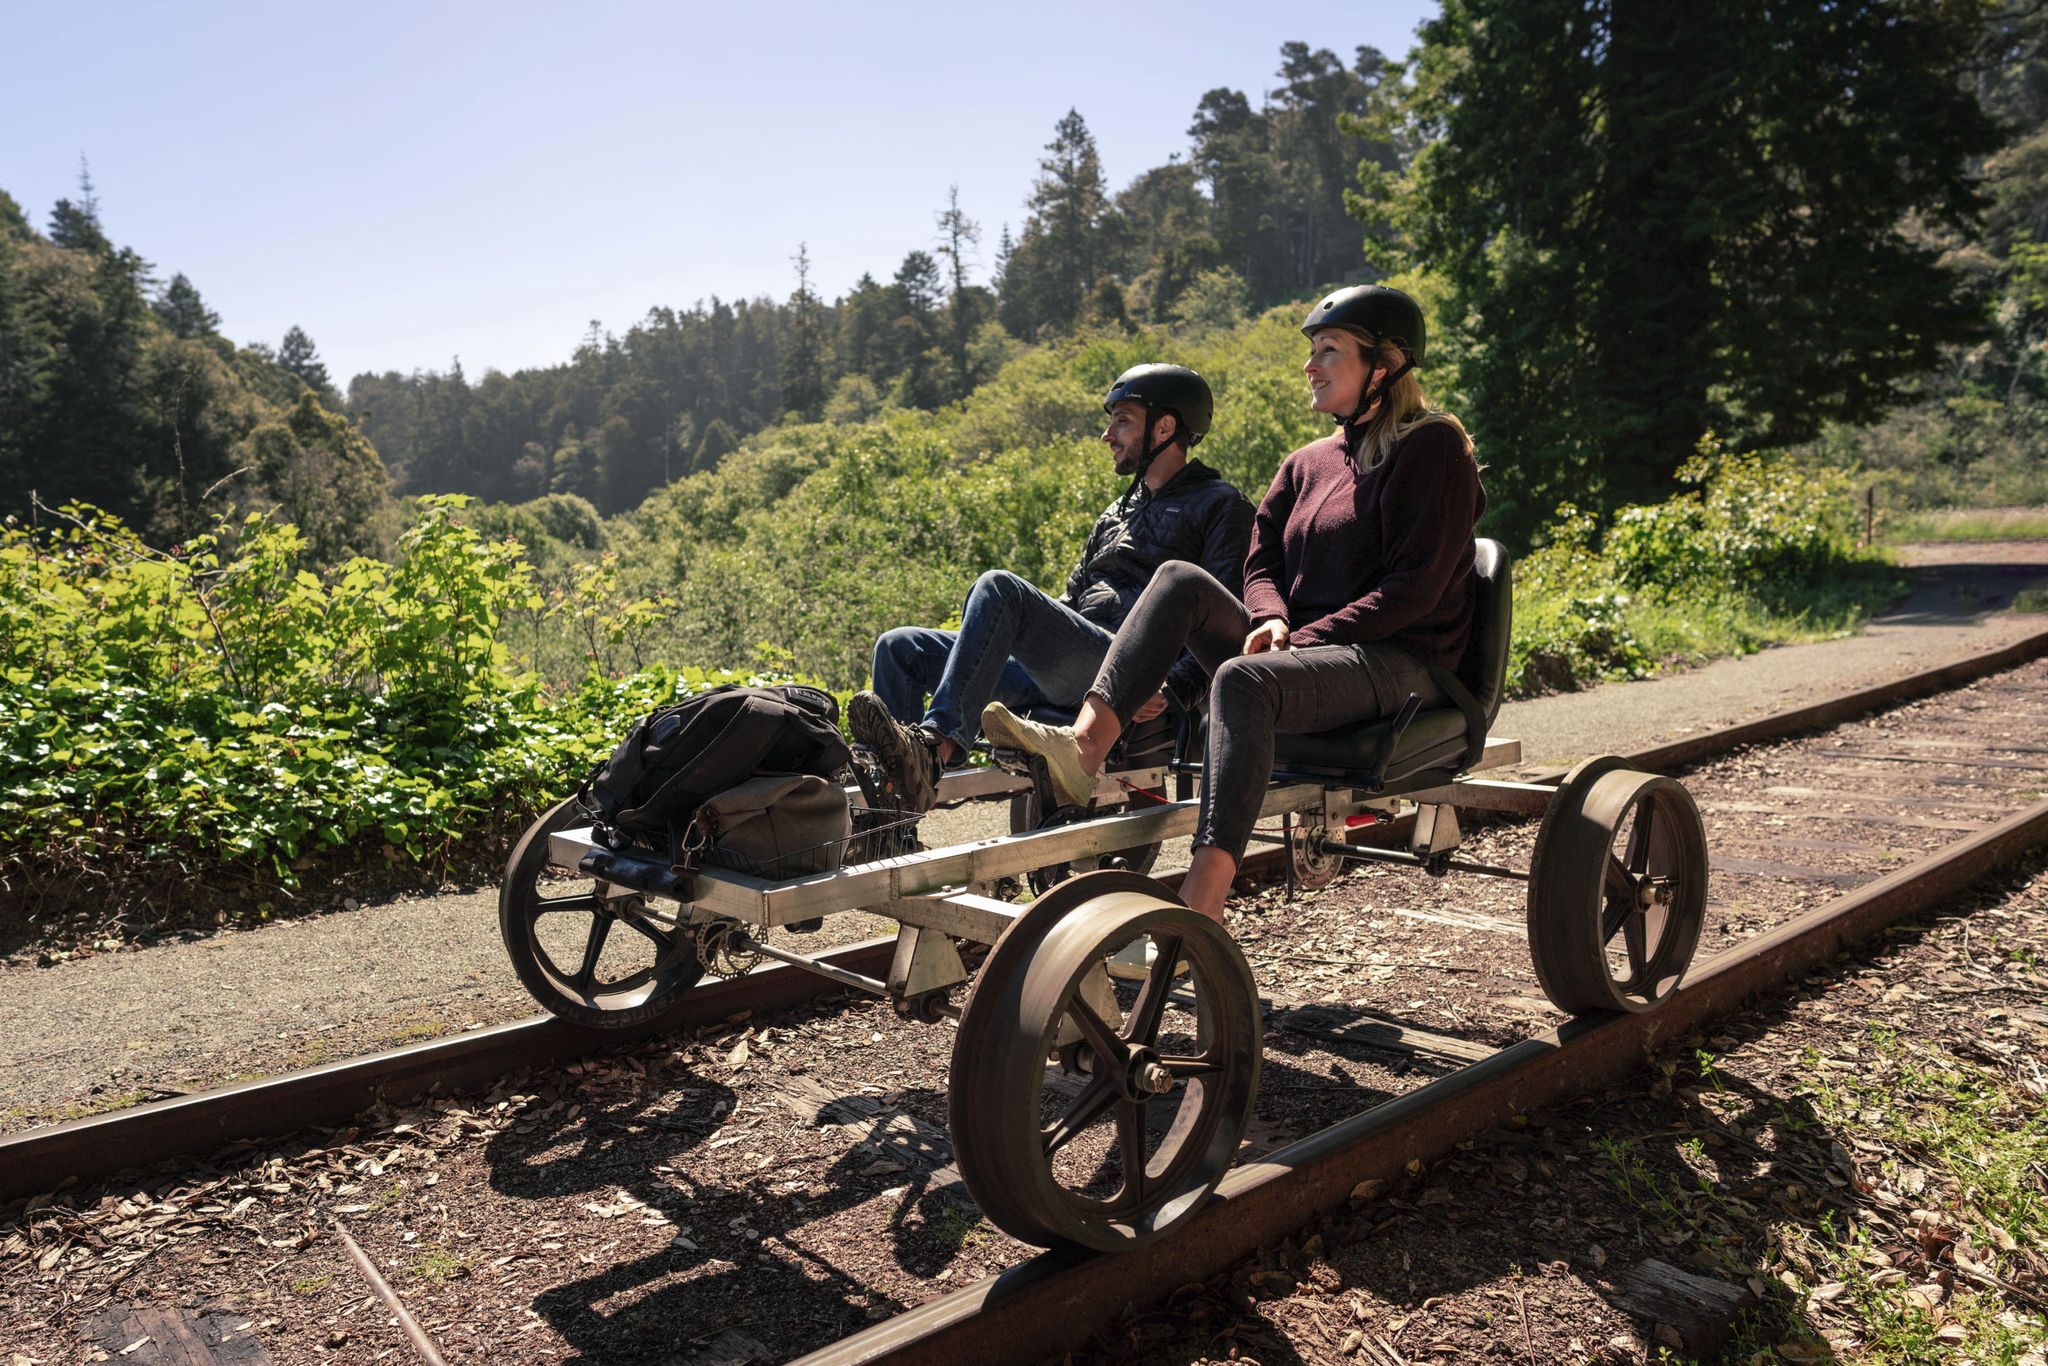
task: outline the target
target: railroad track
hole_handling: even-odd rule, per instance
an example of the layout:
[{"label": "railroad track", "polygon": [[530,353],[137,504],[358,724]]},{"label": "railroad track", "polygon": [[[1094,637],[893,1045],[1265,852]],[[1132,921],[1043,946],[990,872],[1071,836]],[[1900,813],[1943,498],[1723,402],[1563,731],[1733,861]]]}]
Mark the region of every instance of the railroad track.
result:
[{"label": "railroad track", "polygon": [[[1024,1360],[1054,1352],[1133,1302],[1159,1297],[1344,1201],[1358,1181],[1393,1178],[1410,1160],[1430,1160],[1470,1134],[1551,1100],[1614,1082],[1639,1067],[1646,1049],[1731,1009],[1746,996],[1794,977],[1889,922],[1921,912],[2048,836],[2048,804],[2026,798],[2048,784],[2048,755],[2029,743],[2043,728],[2018,713],[2048,709],[2048,675],[2036,667],[1865,725],[1752,756],[1723,757],[1689,775],[1716,847],[1715,920],[1724,944],[1706,943],[1682,990],[1654,1014],[1562,1022],[1518,1041],[1355,1010],[1311,1012],[1329,985],[1410,986],[1421,975],[1455,973],[1449,962],[1392,968],[1292,930],[1279,906],[1246,933],[1248,954],[1263,967],[1300,969],[1268,1003],[1272,1044],[1327,1046],[1319,1057],[1395,1059],[1379,1088],[1396,1097],[1358,1114],[1355,1095],[1332,1098],[1344,1115],[1291,1142],[1285,1125],[1267,1126],[1259,1151],[1228,1178],[1214,1204],[1177,1235],[1113,1261],[1044,1253],[839,1341],[808,1358],[820,1362],[910,1361],[972,1353]],[[84,1181],[252,1136],[341,1123],[374,1104],[398,1105],[484,1086],[514,1071],[550,1068],[632,1038],[539,1019],[24,1134],[0,1142],[0,1199],[49,1194],[69,1177]],[[1628,757],[1638,769],[1693,764],[1770,740],[1800,735],[2029,663],[2048,651],[2048,634],[1942,669]],[[773,968],[699,988],[638,1037],[664,1037],[800,1004],[834,986],[796,969]],[[1387,909],[1375,944],[1450,934],[1466,941],[1510,940],[1513,918],[1456,905],[1455,883],[1421,904]],[[1511,861],[1527,827],[1505,824],[1476,832],[1472,857]],[[873,941],[834,954],[836,965],[871,974],[887,961],[891,941]],[[1435,1016],[1484,1015],[1441,991]],[[1798,904],[1823,890],[1847,893],[1810,910]]]}]

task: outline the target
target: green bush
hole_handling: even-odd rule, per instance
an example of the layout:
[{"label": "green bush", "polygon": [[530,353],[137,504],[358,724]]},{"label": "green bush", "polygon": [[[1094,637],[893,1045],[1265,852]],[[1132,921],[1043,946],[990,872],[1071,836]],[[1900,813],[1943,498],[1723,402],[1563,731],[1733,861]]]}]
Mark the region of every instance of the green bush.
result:
[{"label": "green bush", "polygon": [[531,816],[607,753],[630,720],[673,698],[740,676],[654,667],[621,679],[594,674],[554,696],[512,661],[501,633],[508,612],[540,607],[516,543],[488,541],[455,519],[461,498],[426,499],[393,564],[358,558],[323,580],[297,569],[298,532],[251,517],[226,553],[218,536],[197,538],[181,557],[155,552],[114,519],[84,507],[58,532],[9,529],[0,539],[0,811],[12,863],[30,878],[59,866],[236,863],[263,866],[288,886],[307,856],[367,842],[414,861],[446,865],[463,839]]},{"label": "green bush", "polygon": [[1544,532],[1545,544],[1516,565],[1516,616],[1510,667],[1510,690],[1522,696],[1588,679],[1642,678],[1664,663],[1748,653],[1773,640],[1840,633],[1898,591],[1897,580],[1883,554],[1855,545],[1853,488],[1842,473],[1773,453],[1726,454],[1710,437],[1680,475],[1699,488],[1655,505],[1622,507],[1602,538],[1596,519],[1567,503]]}]

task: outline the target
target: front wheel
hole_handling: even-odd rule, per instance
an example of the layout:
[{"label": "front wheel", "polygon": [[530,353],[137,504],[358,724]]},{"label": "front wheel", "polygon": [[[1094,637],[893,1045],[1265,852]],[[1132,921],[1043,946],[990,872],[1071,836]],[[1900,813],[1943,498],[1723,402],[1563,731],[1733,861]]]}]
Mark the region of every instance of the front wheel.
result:
[{"label": "front wheel", "polygon": [[[1162,884],[1124,871],[1101,871],[1070,878],[1031,906],[991,950],[962,1013],[950,1073],[949,1122],[959,1166],[969,1192],[992,1222],[1021,1241],[1044,1246],[1071,1243],[1107,1252],[1134,1248],[1165,1236],[1196,1213],[1229,1170],[1251,1115],[1259,1081],[1263,1026],[1246,958],[1221,926],[1185,908]],[[1157,948],[1143,983],[1118,989],[1104,972],[1104,962],[1128,945],[1149,939]]]},{"label": "front wheel", "polygon": [[612,896],[610,884],[549,869],[549,836],[588,823],[588,817],[572,798],[547,811],[525,832],[510,858],[500,896],[500,933],[520,981],[545,1010],[568,1022],[596,1028],[624,1028],[642,1024],[666,1012],[705,972],[693,937],[650,909],[637,893]]},{"label": "front wheel", "polygon": [[1639,1013],[1655,1009],[1677,989],[1695,951],[1704,921],[1709,862],[1702,819],[1691,794],[1673,779],[1628,770],[1622,760],[1606,757],[1581,763],[1559,788],[1539,830],[1532,860],[1528,898],[1528,928],[1533,964],[1546,995],[1565,1013],[1604,1012]]}]

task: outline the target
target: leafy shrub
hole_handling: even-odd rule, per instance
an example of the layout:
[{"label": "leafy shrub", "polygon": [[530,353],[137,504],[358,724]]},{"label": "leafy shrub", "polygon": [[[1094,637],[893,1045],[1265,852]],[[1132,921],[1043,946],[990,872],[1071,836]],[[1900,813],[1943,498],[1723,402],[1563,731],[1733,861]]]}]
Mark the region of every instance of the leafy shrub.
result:
[{"label": "leafy shrub", "polygon": [[1680,475],[1699,488],[1655,505],[1622,507],[1601,539],[1597,519],[1572,505],[1560,505],[1542,546],[1516,565],[1516,615],[1510,666],[1510,690],[1524,695],[1587,680],[1641,678],[1667,660],[1745,653],[1799,631],[1835,634],[1897,588],[1884,557],[1855,545],[1853,491],[1845,476],[1773,453],[1726,454],[1709,438]]},{"label": "leafy shrub", "polygon": [[1694,587],[1706,584],[1737,586],[1766,583],[1775,577],[1801,581],[1857,559],[1851,480],[1841,471],[1797,463],[1781,456],[1725,454],[1711,436],[1679,472],[1680,481],[1702,487],[1657,505],[1619,509],[1605,540],[1605,552],[1618,582],[1632,586]]},{"label": "leafy shrub", "polygon": [[476,837],[521,824],[612,748],[625,723],[667,700],[741,676],[654,667],[617,680],[594,674],[555,697],[513,663],[501,633],[508,611],[539,608],[516,543],[487,541],[455,519],[461,498],[427,499],[394,564],[355,559],[323,580],[295,568],[301,546],[296,529],[251,518],[226,552],[218,536],[196,538],[183,556],[154,552],[117,521],[84,507],[58,532],[9,529],[0,539],[0,827],[7,831],[7,911],[50,899],[52,878],[84,867],[147,878],[166,868],[229,865],[262,871],[289,887],[316,856],[366,846],[395,862],[476,866]]}]

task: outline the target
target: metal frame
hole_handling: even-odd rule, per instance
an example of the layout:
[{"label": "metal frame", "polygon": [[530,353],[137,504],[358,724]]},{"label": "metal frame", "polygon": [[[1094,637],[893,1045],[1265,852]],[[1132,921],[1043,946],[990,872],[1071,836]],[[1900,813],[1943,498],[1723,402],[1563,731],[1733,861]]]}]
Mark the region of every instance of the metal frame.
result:
[{"label": "metal frame", "polygon": [[[614,853],[597,844],[588,826],[552,834],[549,843],[550,865],[597,879],[609,896],[628,886],[640,898],[674,902],[682,908],[677,917],[641,910],[665,926],[723,924],[734,947],[891,1000],[900,1013],[926,1019],[959,1013],[947,1000],[950,989],[969,980],[950,938],[993,945],[1026,908],[987,894],[1005,879],[1025,879],[1033,870],[1191,835],[1198,821],[1199,801],[1189,799],[1057,826],[885,859],[775,882],[716,866],[680,872],[653,856]],[[1323,830],[1343,831],[1345,818],[1369,812],[1391,816],[1403,801],[1434,797],[1420,812],[1439,833],[1426,856],[1367,850],[1324,837],[1321,848],[1346,857],[1411,862],[1440,873],[1459,840],[1453,804],[1527,803],[1540,789],[1461,778],[1448,786],[1414,794],[1373,794],[1340,784],[1275,781],[1261,802],[1260,819],[1312,816]],[[887,916],[901,927],[888,980],[874,979],[759,940],[743,929],[762,930],[856,910]],[[998,799],[1033,790],[1033,779],[992,768],[956,771],[942,776],[938,797],[947,802]],[[1164,785],[1168,771],[1162,767],[1104,775],[1094,797],[1122,800],[1125,788]],[[1479,762],[1482,770],[1520,762],[1520,741],[1489,738]],[[1516,873],[1474,865],[1456,865],[1515,878]]]}]

